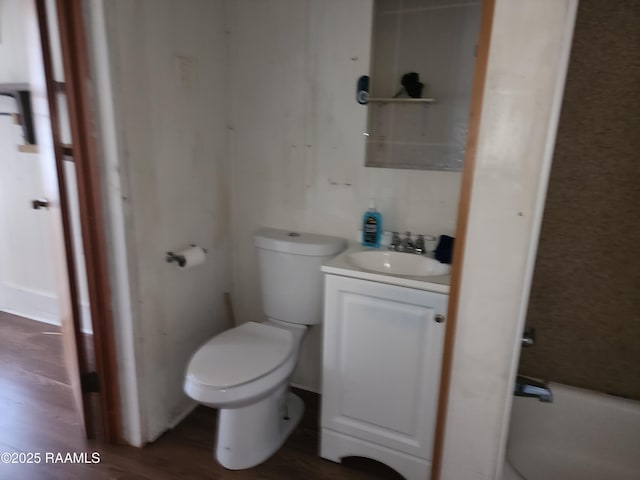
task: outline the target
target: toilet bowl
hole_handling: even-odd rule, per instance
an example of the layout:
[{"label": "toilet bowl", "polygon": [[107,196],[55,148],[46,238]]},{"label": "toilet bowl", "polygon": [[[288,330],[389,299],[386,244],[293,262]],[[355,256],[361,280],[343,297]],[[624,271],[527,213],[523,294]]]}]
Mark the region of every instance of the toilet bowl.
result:
[{"label": "toilet bowl", "polygon": [[202,346],[193,357],[187,370],[184,389],[190,397],[204,405],[221,409],[218,421],[218,441],[215,456],[224,467],[235,470],[249,468],[263,462],[279,448],[302,417],[304,408],[302,400],[287,391],[288,382],[296,364],[298,348],[307,327],[300,325],[285,325],[272,319],[264,323],[248,322],[214,337]]},{"label": "toilet bowl", "polygon": [[211,338],[194,353],[187,368],[184,386],[185,393],[203,405],[219,409],[216,454],[217,461],[226,468],[234,470],[250,468],[263,462],[277,451],[301,419],[304,409],[303,400],[288,391],[288,384],[297,362],[300,345],[310,325],[320,323],[322,308],[322,277],[320,265],[346,247],[346,242],[340,238],[270,229],[261,229],[254,235],[258,250],[266,320],[262,323],[250,321]]}]

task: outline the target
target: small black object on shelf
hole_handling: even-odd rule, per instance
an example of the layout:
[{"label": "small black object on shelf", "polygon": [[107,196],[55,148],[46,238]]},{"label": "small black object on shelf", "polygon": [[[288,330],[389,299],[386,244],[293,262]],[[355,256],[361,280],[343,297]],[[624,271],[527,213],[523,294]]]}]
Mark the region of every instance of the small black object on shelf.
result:
[{"label": "small black object on shelf", "polygon": [[404,88],[395,96],[398,97],[404,90],[410,98],[421,98],[424,85],[425,84],[420,82],[419,74],[415,72],[410,72],[403,75],[401,79],[401,83]]}]

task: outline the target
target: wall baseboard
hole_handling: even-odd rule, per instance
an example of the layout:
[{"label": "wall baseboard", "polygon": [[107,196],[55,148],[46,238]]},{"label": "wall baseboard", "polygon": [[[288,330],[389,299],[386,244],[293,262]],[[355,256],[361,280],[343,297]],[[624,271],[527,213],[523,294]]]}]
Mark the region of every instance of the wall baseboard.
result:
[{"label": "wall baseboard", "polygon": [[[57,297],[49,293],[32,290],[10,284],[4,283],[0,285],[0,310],[37,321],[57,326],[61,326]],[[89,334],[93,334],[92,329],[90,309],[87,304],[81,305],[82,328],[82,333]]]}]

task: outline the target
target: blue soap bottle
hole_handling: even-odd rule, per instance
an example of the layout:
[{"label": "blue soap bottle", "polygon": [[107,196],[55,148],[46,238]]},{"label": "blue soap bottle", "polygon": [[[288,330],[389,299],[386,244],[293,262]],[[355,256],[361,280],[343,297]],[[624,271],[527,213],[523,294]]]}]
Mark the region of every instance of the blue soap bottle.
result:
[{"label": "blue soap bottle", "polygon": [[379,247],[382,234],[382,216],[376,209],[374,200],[370,200],[368,211],[366,211],[363,217],[362,235],[362,245],[369,247]]}]

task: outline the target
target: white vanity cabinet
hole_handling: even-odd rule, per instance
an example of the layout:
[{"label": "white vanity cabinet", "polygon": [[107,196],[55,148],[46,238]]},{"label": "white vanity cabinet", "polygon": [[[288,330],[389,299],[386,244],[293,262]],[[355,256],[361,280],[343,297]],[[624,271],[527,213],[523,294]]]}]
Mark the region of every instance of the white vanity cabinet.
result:
[{"label": "white vanity cabinet", "polygon": [[321,456],[337,462],[348,456],[362,456],[375,459],[393,468],[409,480],[429,478],[430,472],[445,325],[444,320],[448,296],[444,294],[336,275],[325,275],[325,296],[321,440]]}]

